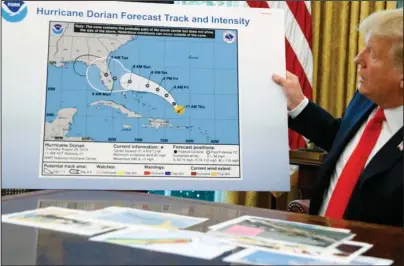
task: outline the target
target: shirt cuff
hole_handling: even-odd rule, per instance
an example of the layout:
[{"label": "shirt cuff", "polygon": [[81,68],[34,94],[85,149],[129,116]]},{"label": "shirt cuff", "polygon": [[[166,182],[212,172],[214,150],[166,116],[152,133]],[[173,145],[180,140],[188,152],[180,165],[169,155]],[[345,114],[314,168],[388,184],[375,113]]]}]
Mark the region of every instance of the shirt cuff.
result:
[{"label": "shirt cuff", "polygon": [[289,116],[293,117],[291,118],[296,118],[305,108],[309,103],[309,101],[307,97],[304,98],[304,99],[297,107],[292,110],[288,112]]}]

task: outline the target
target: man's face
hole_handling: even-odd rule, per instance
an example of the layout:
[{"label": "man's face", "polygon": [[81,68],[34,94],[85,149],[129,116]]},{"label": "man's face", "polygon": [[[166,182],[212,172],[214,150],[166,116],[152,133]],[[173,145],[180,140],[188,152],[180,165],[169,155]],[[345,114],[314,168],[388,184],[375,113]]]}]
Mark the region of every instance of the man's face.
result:
[{"label": "man's face", "polygon": [[[375,36],[369,35],[366,39],[366,47],[355,57],[355,63],[360,64],[359,77],[359,92],[367,97],[377,104],[385,104],[390,105],[397,102],[397,98],[398,96],[402,97],[403,86],[402,82],[403,74],[402,69],[397,69],[390,51],[393,44],[393,40],[379,38]],[[386,108],[391,106],[382,106]]]}]

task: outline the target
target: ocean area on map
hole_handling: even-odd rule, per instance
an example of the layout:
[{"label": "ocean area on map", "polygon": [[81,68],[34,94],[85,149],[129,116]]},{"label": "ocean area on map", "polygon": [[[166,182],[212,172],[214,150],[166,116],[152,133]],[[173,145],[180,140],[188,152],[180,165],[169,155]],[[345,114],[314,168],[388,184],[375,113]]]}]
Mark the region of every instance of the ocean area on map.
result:
[{"label": "ocean area on map", "polygon": [[[67,114],[72,116],[67,129],[63,131],[63,138],[88,138],[92,141],[111,142],[177,143],[218,144],[227,144],[238,145],[239,139],[238,102],[237,43],[227,43],[223,41],[223,31],[217,30],[215,40],[207,39],[139,36],[121,46],[104,58],[94,57],[89,61],[98,63],[89,64],[79,60],[64,62],[62,66],[53,64],[48,64],[48,74],[45,121],[49,125],[62,118],[57,115],[63,113],[65,119]],[[181,114],[175,111],[173,104],[157,94],[134,90],[127,90],[121,86],[120,78],[129,71],[159,85],[152,89],[166,89],[178,105],[184,106],[185,110]],[[113,77],[112,89],[107,86],[101,78],[103,74]],[[99,65],[102,60],[108,65],[109,73],[100,73]],[[70,112],[60,113],[62,109]]]}]

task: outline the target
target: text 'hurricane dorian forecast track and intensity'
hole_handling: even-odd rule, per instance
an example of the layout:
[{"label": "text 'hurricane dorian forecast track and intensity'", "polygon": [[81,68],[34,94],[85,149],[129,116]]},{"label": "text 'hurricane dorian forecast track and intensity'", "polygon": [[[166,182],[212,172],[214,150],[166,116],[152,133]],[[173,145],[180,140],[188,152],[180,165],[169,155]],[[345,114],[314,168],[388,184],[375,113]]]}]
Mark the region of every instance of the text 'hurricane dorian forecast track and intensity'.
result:
[{"label": "text 'hurricane dorian forecast track and intensity'", "polygon": [[239,136],[237,46],[237,31],[230,30],[183,28],[171,28],[62,22],[51,22],[50,26],[44,140],[138,143],[216,144],[239,145]]}]

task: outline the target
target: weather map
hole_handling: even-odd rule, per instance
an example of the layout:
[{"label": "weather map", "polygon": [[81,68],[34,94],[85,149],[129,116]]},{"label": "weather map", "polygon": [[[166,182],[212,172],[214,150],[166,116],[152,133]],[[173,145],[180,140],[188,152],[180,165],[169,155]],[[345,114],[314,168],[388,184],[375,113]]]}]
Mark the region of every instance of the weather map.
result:
[{"label": "weather map", "polygon": [[[238,87],[238,30],[224,29],[185,28],[83,23],[50,21],[46,95],[44,114],[42,175],[68,175],[140,176],[215,176],[239,177],[239,110]],[[143,163],[189,165],[182,169],[158,165],[148,166]],[[130,163],[142,165],[141,169],[129,168],[126,164],[119,167],[113,163],[125,164]],[[77,163],[78,162],[93,164],[85,166],[72,165],[58,165],[53,163]],[[191,165],[212,165],[224,167],[192,167]],[[102,156],[96,152],[107,153],[110,156]]]},{"label": "weather map", "polygon": [[121,27],[124,34],[110,34],[88,33],[100,28],[108,32],[108,25],[93,25],[73,23],[52,23],[49,50],[48,81],[46,111],[45,140],[79,140],[127,142],[169,143],[228,144],[238,144],[237,50],[236,41],[230,43],[233,36],[223,30],[203,30],[203,37],[198,38],[153,36],[147,35],[129,35],[128,32],[135,31],[166,33],[173,35],[177,32],[181,33],[183,29],[160,29]]}]

